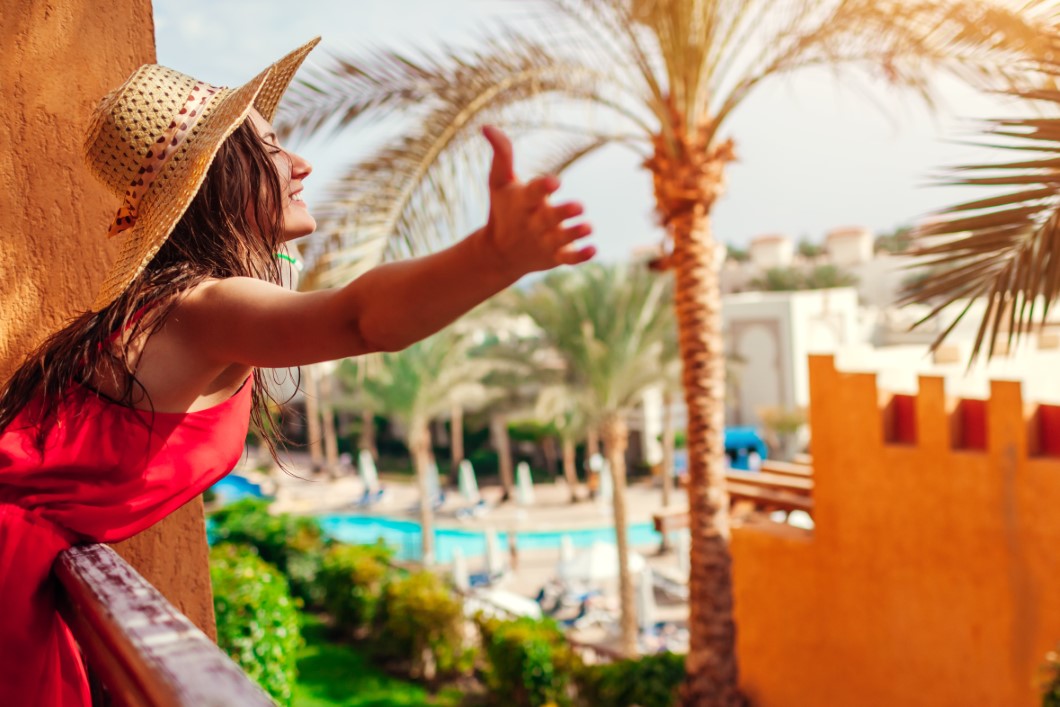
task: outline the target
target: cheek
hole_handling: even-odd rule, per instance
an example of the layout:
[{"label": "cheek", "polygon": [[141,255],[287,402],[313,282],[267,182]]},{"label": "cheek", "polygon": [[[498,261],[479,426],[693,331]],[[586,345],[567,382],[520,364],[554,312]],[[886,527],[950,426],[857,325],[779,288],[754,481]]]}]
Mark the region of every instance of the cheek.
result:
[{"label": "cheek", "polygon": [[288,186],[290,182],[292,172],[290,159],[283,153],[271,156],[282,191],[286,192]]}]

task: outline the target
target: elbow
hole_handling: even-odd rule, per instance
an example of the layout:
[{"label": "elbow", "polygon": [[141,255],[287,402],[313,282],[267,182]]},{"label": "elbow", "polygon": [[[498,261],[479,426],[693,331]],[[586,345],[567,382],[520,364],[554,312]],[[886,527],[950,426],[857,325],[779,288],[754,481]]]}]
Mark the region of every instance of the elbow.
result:
[{"label": "elbow", "polygon": [[387,332],[368,325],[363,321],[351,323],[354,355],[362,355],[372,353],[392,353],[402,350],[413,342],[403,340],[392,332]]}]

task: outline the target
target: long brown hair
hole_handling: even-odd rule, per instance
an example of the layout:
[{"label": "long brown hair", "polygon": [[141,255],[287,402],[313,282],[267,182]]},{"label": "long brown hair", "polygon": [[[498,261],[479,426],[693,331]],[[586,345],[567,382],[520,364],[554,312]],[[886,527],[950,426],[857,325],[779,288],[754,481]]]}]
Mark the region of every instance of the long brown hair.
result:
[{"label": "long brown hair", "polygon": [[[122,392],[115,401],[131,407],[137,388],[153,410],[149,395],[135,375],[126,350],[108,344],[116,332],[128,331],[132,340],[150,336],[162,326],[184,292],[206,279],[247,276],[280,284],[280,268],[274,255],[284,243],[281,182],[267,146],[247,119],[220,147],[203,183],[181,220],[146,268],[115,301],[99,311],[85,311],[49,337],[27,356],[0,394],[0,434],[9,426],[32,399],[40,400],[30,424],[37,428],[36,443],[42,449],[60,402],[74,384],[80,383],[105,362],[118,372]],[[254,369],[252,423],[276,458],[275,440],[280,438],[275,425],[266,425],[267,405],[272,399],[261,371]]]}]

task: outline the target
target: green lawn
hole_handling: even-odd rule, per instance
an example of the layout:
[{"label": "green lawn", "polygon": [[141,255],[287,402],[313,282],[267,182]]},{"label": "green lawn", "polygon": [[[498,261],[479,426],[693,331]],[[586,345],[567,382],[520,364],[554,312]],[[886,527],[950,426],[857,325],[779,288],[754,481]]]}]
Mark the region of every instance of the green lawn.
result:
[{"label": "green lawn", "polygon": [[317,618],[306,614],[303,632],[307,645],[298,659],[298,682],[294,691],[293,707],[459,707],[462,697],[457,693],[445,691],[433,698],[420,686],[392,678],[371,665],[363,655],[351,647],[328,642],[325,629]]}]

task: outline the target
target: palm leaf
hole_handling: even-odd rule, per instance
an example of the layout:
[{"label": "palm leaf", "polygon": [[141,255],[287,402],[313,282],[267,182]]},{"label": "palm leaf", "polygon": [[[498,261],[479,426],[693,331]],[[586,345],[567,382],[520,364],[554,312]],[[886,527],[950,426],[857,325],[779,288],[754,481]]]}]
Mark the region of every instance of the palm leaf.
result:
[{"label": "palm leaf", "polygon": [[[976,87],[1031,90],[1029,68],[1046,66],[1060,58],[1060,47],[1052,30],[1059,18],[1054,4],[1043,2],[1028,3],[1019,8],[975,0],[838,0],[834,3],[810,2],[770,3],[771,21],[758,23],[756,35],[742,37],[743,49],[728,53],[729,61],[710,77],[701,95],[712,99],[710,113],[715,116],[711,136],[757,84],[770,77],[813,67],[831,68],[838,76],[859,72],[910,89],[930,107],[934,106],[935,82],[946,74]],[[738,78],[730,79],[740,66]]]},{"label": "palm leaf", "polygon": [[[955,168],[953,183],[975,186],[1016,187],[1004,194],[965,202],[946,209],[917,231],[924,244],[914,252],[923,258],[925,265],[940,270],[922,286],[904,293],[902,303],[929,303],[934,305],[926,319],[937,316],[953,307],[962,307],[934,344],[938,345],[971,310],[971,302],[982,300],[986,306],[971,352],[973,362],[985,348],[987,358],[993,355],[1003,336],[1010,347],[1033,329],[1036,322],[1046,324],[1051,306],[1060,294],[1060,160],[1048,156],[1040,160],[1023,160]],[[987,135],[1012,139],[1017,149],[1051,153],[1060,152],[1060,119],[997,120]],[[1060,106],[1060,91],[1040,91],[1033,94],[1036,99]],[[994,177],[961,176],[985,171],[997,173]]]},{"label": "palm leaf", "polygon": [[[462,235],[473,215],[478,220],[485,209],[484,174],[489,160],[482,140],[476,139],[478,126],[487,121],[502,122],[515,106],[539,103],[547,94],[562,94],[565,99],[597,105],[618,114],[625,110],[616,100],[599,93],[605,83],[611,93],[621,92],[611,76],[555,56],[548,45],[508,35],[469,55],[443,49],[442,56],[417,63],[395,54],[384,55],[371,62],[337,61],[330,68],[317,71],[311,83],[294,89],[295,95],[279,123],[293,133],[319,130],[325,114],[334,116],[337,128],[372,112],[385,114],[401,105],[417,117],[416,128],[350,168],[325,195],[311,269],[323,273],[317,280],[322,286],[344,282],[385,259],[429,251]],[[380,91],[376,98],[345,99],[345,93],[367,81]],[[468,184],[484,185],[478,192],[468,192]],[[626,114],[626,122],[640,120],[633,113]],[[582,146],[585,155],[596,148]]]}]

